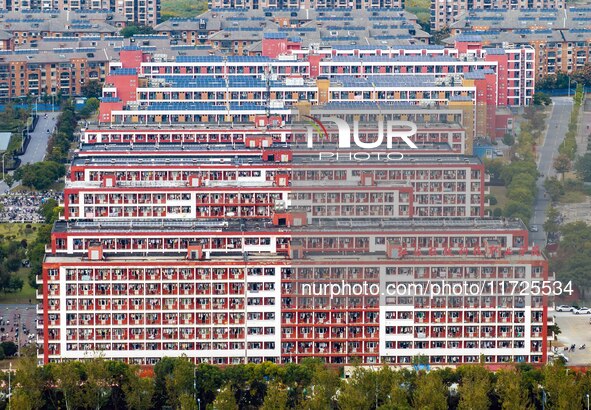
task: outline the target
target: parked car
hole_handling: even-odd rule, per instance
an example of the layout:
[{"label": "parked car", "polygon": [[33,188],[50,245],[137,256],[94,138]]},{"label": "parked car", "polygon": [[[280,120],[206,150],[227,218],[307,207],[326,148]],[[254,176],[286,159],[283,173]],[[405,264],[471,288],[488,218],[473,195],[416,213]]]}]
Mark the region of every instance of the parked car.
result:
[{"label": "parked car", "polygon": [[530,227],[530,231],[533,232],[538,232],[539,230],[538,226],[536,225],[531,225]]},{"label": "parked car", "polygon": [[496,156],[500,156],[499,157],[504,155],[503,151],[501,150],[495,150],[494,152]]},{"label": "parked car", "polygon": [[581,307],[581,308],[573,310],[573,313],[578,315],[581,314],[591,314],[591,308],[585,307]]},{"label": "parked car", "polygon": [[575,308],[575,307],[567,305],[558,305],[560,306],[556,306],[555,310],[558,312],[571,312],[576,309]]}]

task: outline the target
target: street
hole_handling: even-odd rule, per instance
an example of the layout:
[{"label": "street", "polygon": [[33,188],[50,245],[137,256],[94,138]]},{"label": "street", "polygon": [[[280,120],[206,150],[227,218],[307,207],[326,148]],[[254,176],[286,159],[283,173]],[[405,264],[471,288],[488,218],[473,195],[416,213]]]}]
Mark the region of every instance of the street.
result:
[{"label": "street", "polygon": [[[50,135],[47,131],[49,128],[52,132],[57,123],[57,119],[60,113],[61,112],[49,112],[47,118],[44,117],[44,113],[41,112],[37,125],[34,131],[30,133],[31,138],[25,154],[20,157],[22,162],[21,165],[43,161],[44,160]],[[9,188],[4,181],[0,181],[0,193],[8,192]]]},{"label": "street", "polygon": [[543,225],[546,219],[545,215],[547,208],[550,203],[550,199],[543,186],[545,178],[557,175],[553,167],[553,160],[558,154],[558,147],[562,142],[567,131],[571,113],[573,106],[573,101],[572,97],[557,97],[552,99],[553,103],[552,111],[550,116],[547,120],[548,127],[542,144],[538,146],[539,155],[538,160],[538,171],[544,175],[537,180],[537,194],[534,206],[534,213],[531,224],[538,226],[539,232],[530,232],[530,242],[539,244],[543,247],[546,243],[546,234],[543,230]]},{"label": "street", "polygon": [[48,118],[44,118],[44,113],[40,113],[39,120],[35,129],[32,133],[30,133],[31,138],[26,153],[20,157],[23,165],[26,164],[39,162],[44,160],[50,135],[47,131],[49,128],[52,132],[56,125],[59,112],[51,112],[46,114],[48,114]]}]

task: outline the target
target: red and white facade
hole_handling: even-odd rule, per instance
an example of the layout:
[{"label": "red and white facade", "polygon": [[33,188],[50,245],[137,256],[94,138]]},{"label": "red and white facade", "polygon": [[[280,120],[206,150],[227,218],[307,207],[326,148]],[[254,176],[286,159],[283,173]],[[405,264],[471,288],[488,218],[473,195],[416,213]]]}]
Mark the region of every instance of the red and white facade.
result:
[{"label": "red and white facade", "polygon": [[[157,141],[171,131],[124,131],[136,143],[96,140],[120,131],[87,130],[67,176],[63,219],[55,224],[43,269],[41,302],[42,354],[43,362],[99,356],[152,365],[163,357],[185,355],[195,361],[222,364],[270,361],[285,363],[316,356],[336,364],[350,363],[355,357],[368,364],[385,363],[408,366],[419,353],[435,364],[472,363],[484,356],[486,363],[545,362],[546,306],[544,298],[498,295],[444,297],[359,295],[334,296],[306,292],[305,285],[338,283],[378,285],[380,289],[401,282],[423,283],[434,280],[493,282],[496,290],[504,281],[548,279],[547,264],[537,248],[528,248],[528,231],[520,222],[483,220],[486,177],[481,161],[443,150],[438,158],[423,152],[400,161],[312,163],[310,150],[285,148],[268,136],[251,146],[243,134],[241,142],[185,143]],[[153,132],[153,141],[137,142],[138,137]]]},{"label": "red and white facade", "polygon": [[[471,156],[473,139],[483,132],[478,122],[493,123],[490,107],[509,105],[497,53],[466,44],[464,50],[432,48],[390,51],[390,55],[307,54],[253,58],[209,58],[186,61],[155,61],[138,49],[122,49],[121,62],[111,74],[103,91],[99,124],[85,128],[66,177],[63,218],[55,224],[43,268],[39,326],[44,330],[40,358],[44,362],[99,356],[150,365],[164,357],[185,355],[195,361],[222,364],[270,361],[278,363],[298,362],[305,357],[324,357],[328,363],[347,364],[359,358],[363,364],[409,365],[417,355],[425,355],[432,364],[474,363],[482,356],[487,363],[524,362],[540,363],[546,360],[547,304],[545,298],[510,294],[503,288],[508,280],[548,280],[547,263],[537,247],[528,245],[528,231],[521,222],[484,220],[488,179],[481,161]],[[360,149],[336,150],[341,134],[333,125],[315,127],[300,121],[310,114],[322,119],[332,116],[359,125],[359,140],[369,144],[380,138],[375,121],[412,121],[418,130],[411,138],[416,150],[397,141],[366,151]],[[313,286],[341,284],[374,286],[381,290],[401,284],[426,284],[440,280],[490,285],[492,293],[451,295],[329,294],[311,291]],[[409,63],[412,53],[419,64]],[[515,104],[528,105],[527,97]],[[520,76],[530,75],[524,66]]]}]

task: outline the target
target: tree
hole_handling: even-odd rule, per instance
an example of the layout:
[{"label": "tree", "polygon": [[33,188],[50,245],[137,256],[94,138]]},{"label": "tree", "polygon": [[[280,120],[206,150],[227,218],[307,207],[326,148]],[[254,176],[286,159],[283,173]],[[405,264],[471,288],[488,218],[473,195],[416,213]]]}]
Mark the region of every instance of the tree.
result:
[{"label": "tree", "polygon": [[560,214],[556,208],[551,205],[549,205],[546,212],[546,216],[547,218],[543,225],[544,231],[549,235],[547,236],[552,236],[559,231],[560,227],[560,221],[559,223]]},{"label": "tree", "polygon": [[561,226],[561,238],[557,253],[551,260],[551,270],[556,271],[559,279],[563,281],[571,280],[578,286],[584,297],[585,290],[591,287],[591,277],[588,273],[588,267],[591,266],[591,227],[583,222],[575,222]]},{"label": "tree", "polygon": [[568,155],[564,154],[558,154],[560,155],[556,156],[553,162],[553,166],[557,173],[561,174],[561,179],[564,180],[564,174],[570,170],[571,168],[571,161]]},{"label": "tree", "polygon": [[123,37],[128,38],[135,36],[135,35],[152,34],[154,33],[154,29],[152,27],[148,26],[139,26],[129,25],[122,29],[120,33]]},{"label": "tree", "polygon": [[82,390],[80,388],[80,382],[83,378],[83,362],[71,361],[69,362],[63,362],[51,365],[50,369],[50,373],[53,380],[50,384],[54,385],[62,394],[66,410],[72,410],[82,408],[84,407],[84,399]]},{"label": "tree", "polygon": [[587,153],[579,158],[576,163],[575,168],[578,175],[583,181],[587,182],[591,182],[591,153]]},{"label": "tree", "polygon": [[529,397],[529,393],[527,389],[523,384],[520,373],[513,369],[503,369],[496,372],[497,379],[495,385],[495,391],[501,405],[501,410],[528,410],[534,408]]},{"label": "tree", "polygon": [[88,118],[98,109],[100,105],[100,101],[97,98],[93,97],[88,99],[87,100],[83,107],[80,111],[80,116],[84,118]]},{"label": "tree", "polygon": [[503,139],[502,140],[505,145],[510,146],[514,145],[515,141],[515,137],[510,133],[506,133],[503,137]]},{"label": "tree", "polygon": [[577,87],[580,85],[584,85],[586,86],[591,85],[591,65],[590,63],[586,63],[583,67],[575,71],[572,75],[573,80],[577,81]]},{"label": "tree", "polygon": [[101,97],[102,93],[102,84],[100,81],[96,80],[90,80],[84,85],[83,85],[81,90],[83,96],[89,99],[94,98],[96,99]]},{"label": "tree", "polygon": [[532,210],[530,205],[510,200],[506,205],[503,211],[503,215],[508,218],[518,218],[525,222],[529,221],[532,215]]},{"label": "tree", "polygon": [[22,184],[28,187],[34,188],[38,190],[47,190],[52,184],[65,175],[65,165],[52,161],[43,161],[32,164],[27,164],[19,168],[14,174],[15,179],[21,180]]},{"label": "tree", "polygon": [[6,341],[1,343],[0,342],[0,346],[4,352],[7,358],[8,357],[12,357],[16,355],[18,351],[18,347],[17,346],[14,342],[10,341]]},{"label": "tree", "polygon": [[109,374],[105,360],[101,358],[97,358],[84,362],[85,381],[82,387],[82,391],[85,408],[92,408],[98,410],[105,406],[108,402],[112,391],[112,387],[109,378]]},{"label": "tree", "polygon": [[[393,371],[389,368],[385,366],[378,371],[361,367],[356,367],[350,379],[345,383],[343,383],[338,395],[338,407],[341,409],[369,409],[382,406],[390,407],[395,404],[397,409],[409,409],[408,396],[405,390],[400,388],[402,381],[399,373]],[[392,394],[395,398],[397,403],[393,403]]]},{"label": "tree", "polygon": [[238,406],[231,385],[228,383],[221,389],[215,400],[213,404],[213,408],[217,410],[237,410]]},{"label": "tree", "polygon": [[168,399],[169,397],[168,403],[174,407],[180,407],[180,398],[184,393],[192,397],[194,392],[193,388],[194,378],[194,365],[187,359],[183,357],[175,360],[173,369],[166,379],[166,388]]},{"label": "tree", "polygon": [[270,382],[263,403],[260,410],[288,410],[288,397],[287,390],[285,386],[277,382]]},{"label": "tree", "polygon": [[154,383],[153,379],[140,377],[139,372],[139,368],[135,366],[127,368],[126,376],[121,386],[125,396],[126,409],[135,410],[149,410],[152,406],[152,398],[154,394]]},{"label": "tree", "polygon": [[458,391],[459,391],[460,399],[458,406],[458,410],[485,410],[490,408],[491,402],[489,397],[492,387],[490,375],[487,369],[481,366],[472,365],[459,368],[461,379]]},{"label": "tree", "polygon": [[15,389],[11,404],[13,409],[22,409],[33,410],[42,408],[45,403],[43,396],[43,387],[45,383],[43,375],[43,369],[38,366],[36,356],[22,357],[18,362],[14,382]]},{"label": "tree", "polygon": [[432,372],[426,373],[422,372],[418,374],[412,400],[413,408],[431,410],[444,410],[448,408],[447,398],[449,393],[448,389],[443,382],[439,372]]},{"label": "tree", "polygon": [[555,177],[547,178],[544,182],[544,187],[546,191],[550,197],[553,202],[557,202],[564,193],[564,188],[562,183]]},{"label": "tree", "polygon": [[202,363],[197,366],[195,373],[195,383],[197,390],[198,398],[200,398],[201,402],[204,406],[214,401],[217,391],[223,386],[224,380],[223,374],[219,367],[217,366]]},{"label": "tree", "polygon": [[551,104],[552,102],[551,98],[546,94],[542,92],[535,92],[533,96],[533,104],[539,106],[547,106]]},{"label": "tree", "polygon": [[486,159],[484,160],[485,168],[486,172],[491,176],[491,179],[501,179],[501,173],[503,169],[505,166],[503,162],[501,160],[497,159]]},{"label": "tree", "polygon": [[547,403],[546,407],[558,410],[569,410],[575,408],[583,408],[583,393],[572,372],[568,372],[565,366],[555,361],[553,364],[546,365],[543,370],[544,380],[543,384],[546,391]]},{"label": "tree", "polygon": [[313,389],[306,403],[310,410],[320,410],[329,409],[335,407],[335,403],[336,393],[341,386],[341,380],[338,373],[334,370],[325,368],[325,366],[321,364],[317,364],[314,369],[312,383]]},{"label": "tree", "polygon": [[15,183],[13,175],[9,174],[6,174],[4,177],[4,181],[9,188]]}]

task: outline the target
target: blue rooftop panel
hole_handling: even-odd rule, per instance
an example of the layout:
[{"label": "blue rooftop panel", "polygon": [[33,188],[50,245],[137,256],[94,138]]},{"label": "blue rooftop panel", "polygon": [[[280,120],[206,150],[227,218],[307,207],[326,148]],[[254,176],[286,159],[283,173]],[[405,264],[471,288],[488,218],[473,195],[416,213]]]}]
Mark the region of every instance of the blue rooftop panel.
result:
[{"label": "blue rooftop panel", "polygon": [[239,63],[260,62],[269,62],[272,60],[268,57],[262,56],[228,56],[227,58],[227,62],[230,63]]},{"label": "blue rooftop panel", "polygon": [[224,59],[220,56],[177,56],[176,58],[176,62],[184,63],[203,62],[222,62],[223,60]]},{"label": "blue rooftop panel", "polygon": [[271,32],[267,32],[266,34],[265,32],[263,38],[266,39],[283,39],[287,37],[287,34],[285,33]]},{"label": "blue rooftop panel", "polygon": [[137,74],[137,70],[134,68],[117,68],[119,69],[115,69],[110,72],[110,75],[135,75]]}]

